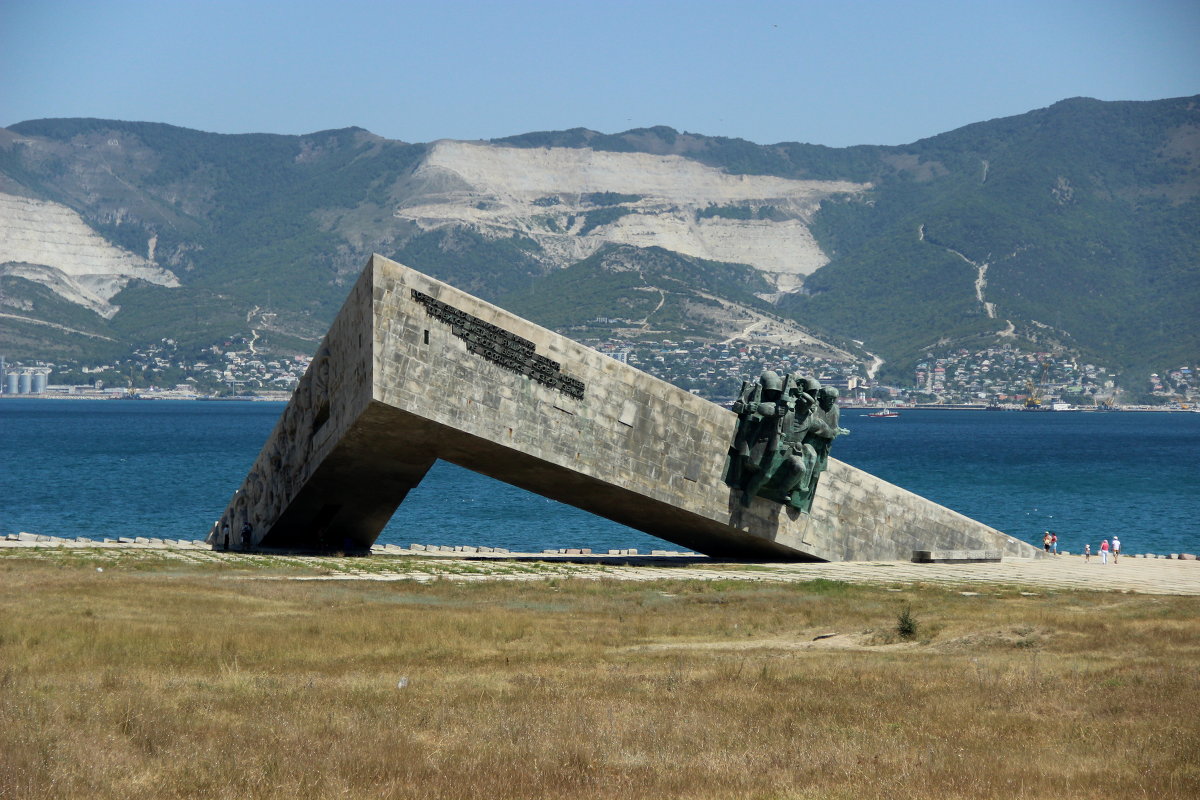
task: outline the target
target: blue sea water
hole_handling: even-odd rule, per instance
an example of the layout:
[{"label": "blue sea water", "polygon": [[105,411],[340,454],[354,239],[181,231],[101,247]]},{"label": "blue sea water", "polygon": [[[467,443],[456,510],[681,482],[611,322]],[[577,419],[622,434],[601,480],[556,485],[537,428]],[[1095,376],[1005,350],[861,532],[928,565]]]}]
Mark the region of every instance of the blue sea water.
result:
[{"label": "blue sea water", "polygon": [[[1026,541],[1040,545],[1043,530],[1058,532],[1061,549],[1078,552],[1084,543],[1119,534],[1126,552],[1200,552],[1200,414],[905,411],[898,418],[878,419],[847,409],[841,419],[853,433],[834,444],[834,456]],[[283,404],[170,401],[67,401],[8,399],[0,402],[0,533],[23,531],[60,536],[202,538],[241,481],[281,412]],[[679,549],[653,537],[439,461],[403,504],[379,540],[386,543],[487,545],[534,552],[553,547]]]}]

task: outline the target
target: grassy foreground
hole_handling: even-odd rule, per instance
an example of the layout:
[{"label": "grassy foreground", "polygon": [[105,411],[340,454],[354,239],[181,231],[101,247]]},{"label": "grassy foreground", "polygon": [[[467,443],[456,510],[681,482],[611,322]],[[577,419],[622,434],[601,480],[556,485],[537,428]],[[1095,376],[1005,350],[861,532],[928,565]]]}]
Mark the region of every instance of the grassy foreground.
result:
[{"label": "grassy foreground", "polygon": [[832,583],[542,581],[530,583],[298,582],[281,568],[253,572],[144,559],[130,566],[77,553],[66,559],[0,553],[0,798],[328,798],[333,796],[415,798],[1052,798],[1200,796],[1200,599],[1078,592],[1022,594],[1019,588],[913,588]]}]

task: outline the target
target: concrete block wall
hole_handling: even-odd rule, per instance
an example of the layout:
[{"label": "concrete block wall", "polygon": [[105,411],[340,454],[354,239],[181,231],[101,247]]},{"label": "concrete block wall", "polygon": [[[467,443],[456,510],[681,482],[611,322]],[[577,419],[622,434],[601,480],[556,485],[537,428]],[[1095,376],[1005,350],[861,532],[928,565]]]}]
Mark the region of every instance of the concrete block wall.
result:
[{"label": "concrete block wall", "polygon": [[[349,549],[368,548],[394,507],[437,457],[640,529],[699,552],[732,557],[830,560],[910,558],[913,549],[1001,549],[1012,555],[1036,555],[1037,549],[833,459],[822,477],[810,515],[756,497],[748,508],[720,478],[737,419],[733,413],[400,264],[374,255],[323,344],[330,357],[323,385],[331,389],[328,429],[305,448],[274,441],[298,437],[312,421],[314,401],[277,429],[240,493],[248,500],[265,493],[259,486],[284,478],[285,487],[264,494],[292,501],[254,503],[256,527],[271,531],[261,546],[286,547],[289,540],[325,550],[338,540]],[[517,336],[539,356],[558,362],[560,371],[584,384],[581,398],[469,350],[461,330],[429,310],[438,303],[468,317],[467,325]],[[304,464],[274,455],[281,451],[305,456]],[[311,369],[297,395],[311,382]]]},{"label": "concrete block wall", "polygon": [[250,546],[256,549],[270,530],[277,527],[287,511],[307,507],[296,502],[319,468],[326,463],[358,421],[370,401],[372,379],[370,358],[371,302],[371,275],[368,269],[359,278],[317,350],[308,369],[240,487],[234,493],[227,508],[205,539],[217,547],[226,547],[224,528],[228,525],[230,549],[242,548],[241,529],[246,522],[251,525]]}]

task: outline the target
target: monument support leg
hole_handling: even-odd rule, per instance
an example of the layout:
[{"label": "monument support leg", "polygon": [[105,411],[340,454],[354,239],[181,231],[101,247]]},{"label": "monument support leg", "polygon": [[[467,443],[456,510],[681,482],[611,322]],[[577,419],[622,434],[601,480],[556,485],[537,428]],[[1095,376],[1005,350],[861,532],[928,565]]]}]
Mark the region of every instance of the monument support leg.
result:
[{"label": "monument support leg", "polygon": [[394,419],[399,413],[375,404],[360,419],[354,432],[344,438],[313,472],[284,512],[259,542],[257,549],[281,551],[366,553],[410,490],[419,483],[436,460],[435,449],[419,427],[408,427]]}]

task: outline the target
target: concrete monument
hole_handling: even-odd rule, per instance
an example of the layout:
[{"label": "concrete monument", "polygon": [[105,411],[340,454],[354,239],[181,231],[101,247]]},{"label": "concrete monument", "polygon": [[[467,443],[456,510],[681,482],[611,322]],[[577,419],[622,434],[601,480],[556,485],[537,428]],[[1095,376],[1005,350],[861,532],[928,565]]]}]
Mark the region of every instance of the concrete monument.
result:
[{"label": "concrete monument", "polygon": [[266,551],[366,553],[409,490],[439,458],[625,524],[704,554],[745,559],[838,560],[909,559],[915,550],[1000,552],[1031,557],[1040,550],[831,458],[829,445],[840,433],[835,393],[812,380],[769,373],[745,389],[731,412],[377,254],[368,262],[252,468],[208,538],[214,546]]}]

